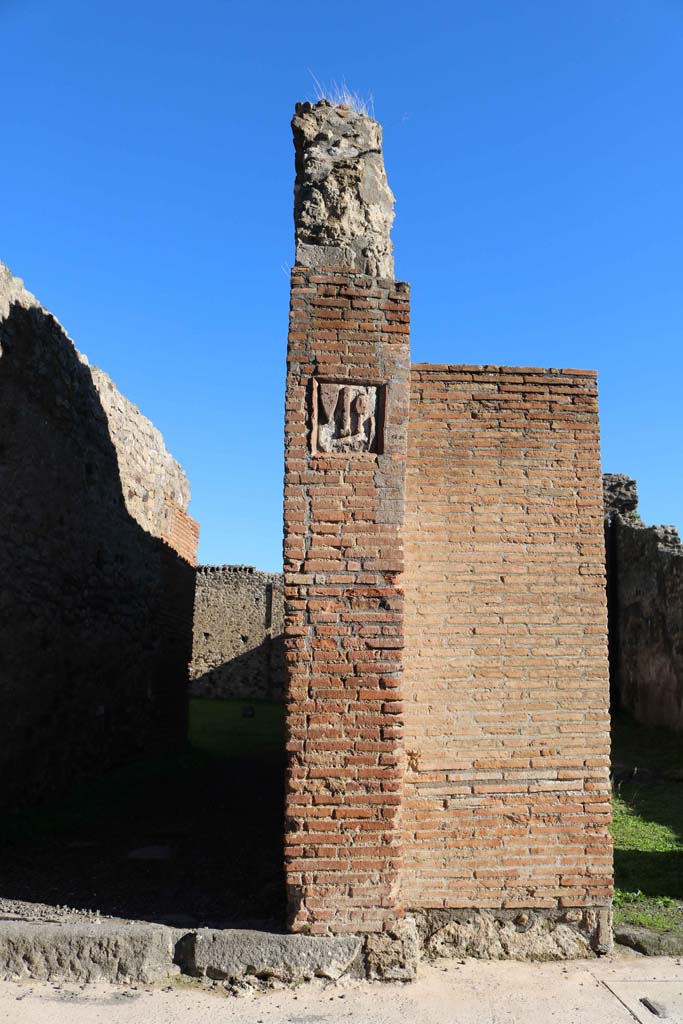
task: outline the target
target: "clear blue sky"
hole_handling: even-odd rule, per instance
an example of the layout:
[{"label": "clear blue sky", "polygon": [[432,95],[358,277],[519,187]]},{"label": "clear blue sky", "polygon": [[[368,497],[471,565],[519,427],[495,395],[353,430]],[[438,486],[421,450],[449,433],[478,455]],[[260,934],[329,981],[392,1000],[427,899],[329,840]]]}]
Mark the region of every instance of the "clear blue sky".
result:
[{"label": "clear blue sky", "polygon": [[315,96],[310,71],[324,83],[341,80],[374,100],[376,116],[384,124],[386,165],[397,202],[394,235],[397,276],[412,282],[414,361],[589,367],[600,372],[604,468],[638,477],[644,518],[683,525],[682,425],[683,339],[683,0],[454,0],[450,2],[242,3],[225,0],[119,0],[114,4],[80,0],[0,0],[2,111],[0,257],[61,320],[77,344],[159,428],[191,479],[193,515],[202,523],[201,561],[250,563],[272,570],[281,565],[282,420],[289,267],[293,258],[292,200],[293,158],[289,122],[295,101]]}]

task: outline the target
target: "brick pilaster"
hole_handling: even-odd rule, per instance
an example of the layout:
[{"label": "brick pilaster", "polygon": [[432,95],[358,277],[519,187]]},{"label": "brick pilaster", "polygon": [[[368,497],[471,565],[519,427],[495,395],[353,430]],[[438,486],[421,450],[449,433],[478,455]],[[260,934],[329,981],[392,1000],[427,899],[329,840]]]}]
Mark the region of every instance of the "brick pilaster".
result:
[{"label": "brick pilaster", "polygon": [[[317,932],[380,931],[401,914],[397,901],[399,878],[402,742],[403,551],[401,531],[404,516],[408,410],[410,391],[409,336],[409,288],[404,284],[336,270],[318,271],[296,266],[292,273],[285,430],[285,586],[288,677],[287,698],[288,753],[286,867],[291,929]],[[333,396],[335,385],[370,387],[377,396],[376,430],[367,450],[327,452],[318,444],[319,388],[325,386]]]}]

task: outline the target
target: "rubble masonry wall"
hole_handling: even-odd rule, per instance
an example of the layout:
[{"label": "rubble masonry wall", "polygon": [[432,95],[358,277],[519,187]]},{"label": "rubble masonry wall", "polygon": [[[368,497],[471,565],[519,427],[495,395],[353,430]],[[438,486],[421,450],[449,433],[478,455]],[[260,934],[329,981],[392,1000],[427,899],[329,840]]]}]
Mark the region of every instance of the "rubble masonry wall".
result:
[{"label": "rubble masonry wall", "polygon": [[[195,554],[187,546],[184,559],[166,542],[153,534],[131,514],[126,504],[126,470],[120,472],[119,454],[100,392],[103,380],[81,358],[61,326],[4,266],[0,266],[0,561],[0,765],[3,807],[28,803],[72,783],[78,777],[182,741],[186,735],[187,667],[190,653]],[[164,480],[160,474],[150,488],[163,500]],[[172,487],[170,501],[185,500],[186,492]],[[178,507],[178,516],[191,523],[185,508]],[[158,467],[160,451],[149,462]],[[140,437],[135,424],[130,434]]]},{"label": "rubble masonry wall", "polygon": [[647,526],[639,517],[636,481],[619,474],[605,474],[604,479],[612,694],[615,706],[624,708],[644,725],[663,726],[683,733],[683,549],[677,529],[671,526]]},{"label": "rubble masonry wall", "polygon": [[248,566],[203,566],[198,566],[195,595],[193,653],[190,669],[190,691],[192,696],[222,699],[253,699],[282,700],[284,681],[283,629],[284,625],[284,587],[282,574],[263,572]]}]

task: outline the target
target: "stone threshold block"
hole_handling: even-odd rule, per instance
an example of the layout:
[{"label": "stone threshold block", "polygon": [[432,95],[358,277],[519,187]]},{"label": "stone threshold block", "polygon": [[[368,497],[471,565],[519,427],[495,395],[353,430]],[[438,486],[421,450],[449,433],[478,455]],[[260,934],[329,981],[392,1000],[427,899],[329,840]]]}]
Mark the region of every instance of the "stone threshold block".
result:
[{"label": "stone threshold block", "polygon": [[246,985],[265,987],[274,983],[295,985],[317,978],[336,980],[346,975],[373,980],[414,980],[418,961],[417,932],[413,921],[404,921],[394,932],[381,935],[322,937],[237,929],[187,931],[158,924],[104,919],[96,921],[72,917],[60,921],[0,920],[0,979],[132,984],[165,984],[180,976],[223,982],[239,987]]}]

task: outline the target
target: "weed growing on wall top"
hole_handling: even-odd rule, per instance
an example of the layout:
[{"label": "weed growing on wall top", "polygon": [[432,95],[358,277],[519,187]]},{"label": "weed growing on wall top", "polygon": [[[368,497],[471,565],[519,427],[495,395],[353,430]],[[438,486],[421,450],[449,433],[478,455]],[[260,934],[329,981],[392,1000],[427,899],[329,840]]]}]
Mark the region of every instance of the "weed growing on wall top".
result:
[{"label": "weed growing on wall top", "polygon": [[372,94],[366,99],[357,91],[349,89],[344,79],[339,83],[333,81],[328,85],[321,84],[313,72],[309,70],[314,83],[316,101],[327,100],[335,106],[346,105],[357,113],[374,118],[374,99]]}]

